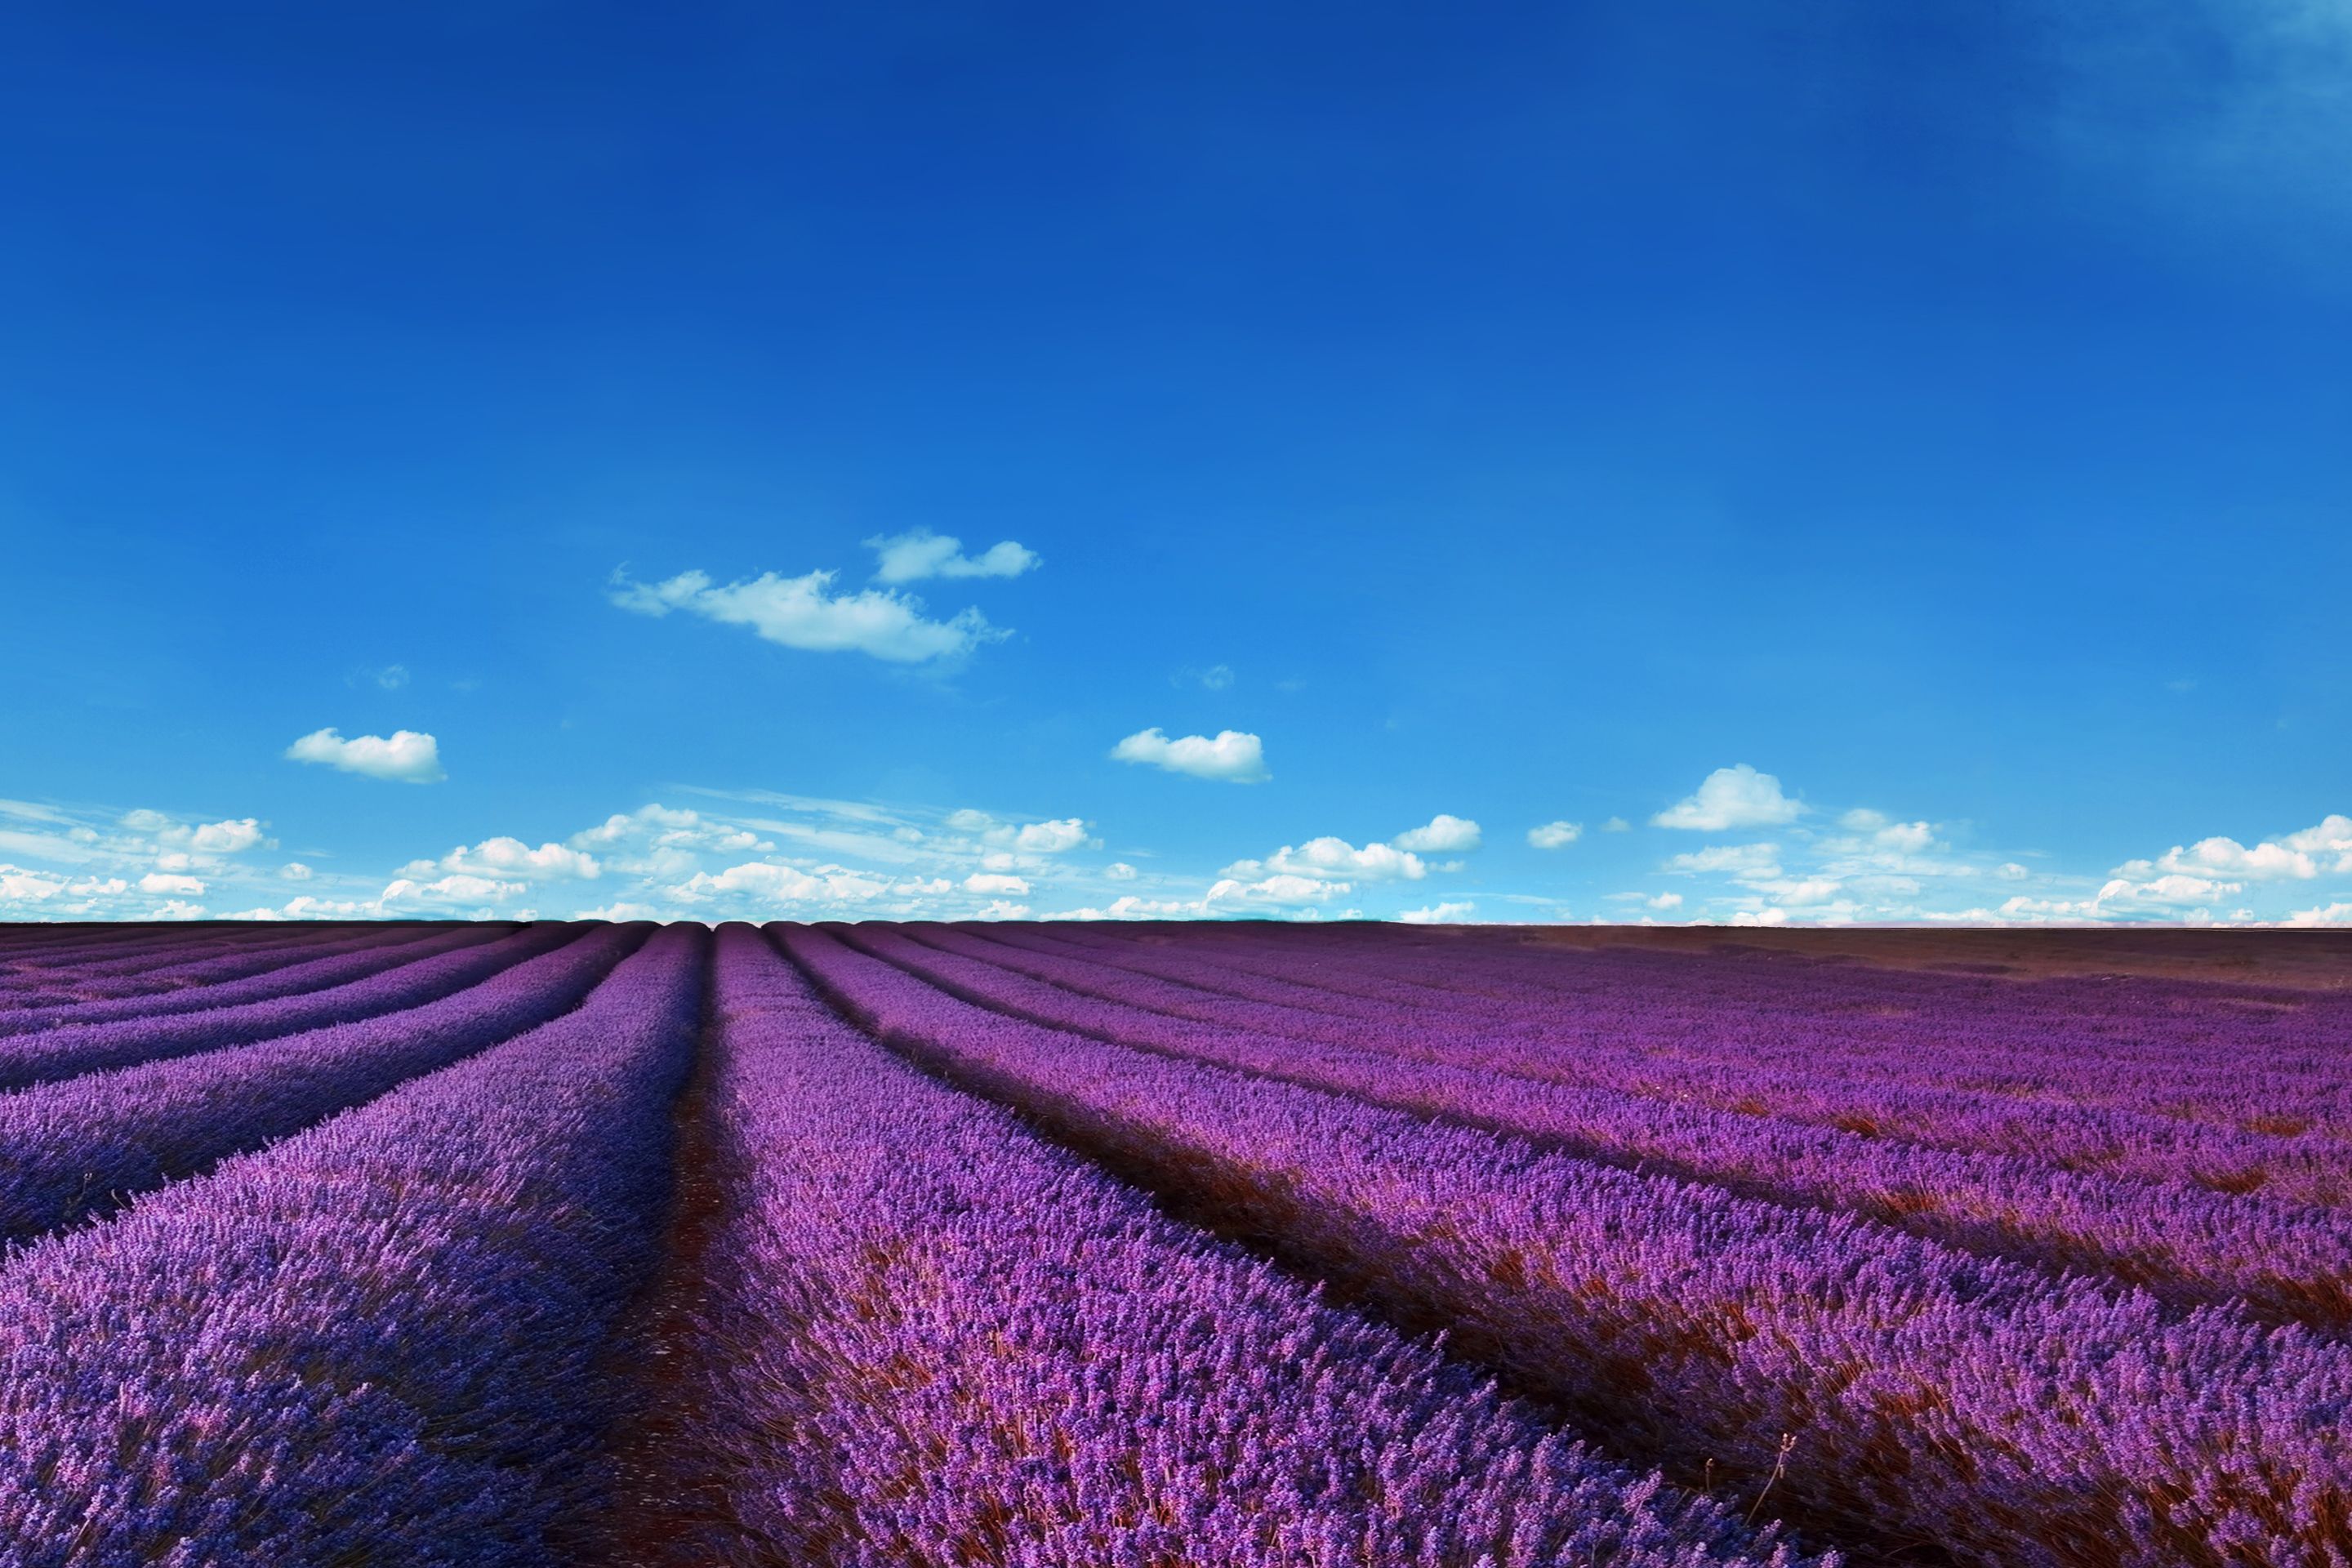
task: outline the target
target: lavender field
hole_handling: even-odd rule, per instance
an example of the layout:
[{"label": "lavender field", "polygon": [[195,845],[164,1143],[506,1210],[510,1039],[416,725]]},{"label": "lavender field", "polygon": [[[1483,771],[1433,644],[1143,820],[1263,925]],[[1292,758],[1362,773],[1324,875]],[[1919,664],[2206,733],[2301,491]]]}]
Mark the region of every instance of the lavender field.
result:
[{"label": "lavender field", "polygon": [[0,926],[0,1564],[792,1564],[1168,1568],[1899,1563],[2066,1568],[2352,1564],[2352,941],[2329,935],[1804,933],[1213,924],[612,925]]}]

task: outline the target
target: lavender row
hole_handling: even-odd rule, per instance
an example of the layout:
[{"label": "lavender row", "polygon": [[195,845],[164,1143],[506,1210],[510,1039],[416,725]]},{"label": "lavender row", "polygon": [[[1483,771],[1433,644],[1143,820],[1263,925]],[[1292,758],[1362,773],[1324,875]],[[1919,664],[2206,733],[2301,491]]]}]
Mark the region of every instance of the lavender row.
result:
[{"label": "lavender row", "polygon": [[[2105,1106],[2021,1100],[2010,1093],[1966,1090],[1844,1073],[1834,1065],[1834,1042],[1797,1038],[1768,1044],[1725,1041],[1711,1060],[1675,1059],[1654,1045],[1647,993],[1632,993],[1582,1007],[1485,1011],[1378,976],[1350,976],[1349,991],[1326,990],[1311,1009],[1295,999],[1307,984],[1238,966],[1136,944],[1095,943],[1025,931],[991,930],[987,939],[1027,951],[1058,952],[1221,993],[1234,1006],[1259,998],[1282,1007],[1283,1028],[1326,1038],[1347,1032],[1341,1017],[1363,1019],[1380,1032],[1357,1037],[1384,1046],[1400,1016],[1423,1021],[1414,1031],[1423,1046],[1466,1039],[1483,1067],[1520,1076],[1764,1115],[1955,1151],[2002,1154],[2020,1149],[2068,1169],[2236,1193],[2261,1190],[2284,1201],[2339,1207],[2352,1205],[2352,1158],[2333,1140],[2196,1122]],[[1188,1003],[1185,1016],[1202,1016],[1204,996]]]},{"label": "lavender row", "polygon": [[154,995],[93,1001],[71,1006],[0,1015],[0,1037],[70,1025],[103,1023],[124,1018],[150,1018],[236,1005],[331,988],[436,954],[485,943],[521,929],[509,921],[462,925],[402,928],[340,952],[290,954],[285,965],[239,979],[217,980]]},{"label": "lavender row", "polygon": [[377,1017],[236,1047],[89,1074],[0,1096],[0,1244],[18,1243],[110,1209],[134,1194],[201,1171],[226,1155],[282,1137],[412,1077],[449,1065],[576,1007],[605,973],[644,942],[650,926],[606,927],[439,1000]]},{"label": "lavender row", "polygon": [[17,952],[0,960],[0,971],[26,977],[69,973],[88,965],[108,965],[168,952],[193,954],[208,952],[215,954],[237,951],[255,944],[296,940],[310,928],[296,926],[255,926],[194,927],[169,924],[95,927],[75,942],[53,945],[36,952]]},{"label": "lavender row", "polygon": [[845,940],[960,996],[1047,1026],[1212,1062],[1527,1139],[1586,1159],[1660,1172],[1771,1201],[1853,1212],[1964,1250],[2135,1280],[2177,1306],[2238,1301],[2273,1321],[2297,1321],[2332,1331],[2352,1324],[2352,1219],[2331,1213],[2189,1191],[2153,1195],[2146,1185],[2062,1172],[2026,1156],[1960,1155],[1612,1092],[1513,1079],[1486,1069],[1460,1040],[1432,1050],[1414,1042],[1412,1018],[1392,1020],[1381,1051],[1187,1019],[1126,1004],[1129,991],[1149,1002],[1168,984],[976,941],[942,929],[864,927],[846,932]]},{"label": "lavender row", "polygon": [[67,971],[79,980],[103,980],[113,976],[146,980],[157,970],[192,962],[215,963],[257,958],[266,961],[272,952],[310,946],[336,939],[336,930],[295,924],[250,927],[231,937],[186,936],[160,944],[128,944],[76,961]]},{"label": "lavender row", "polygon": [[157,1018],[131,1017],[88,1025],[70,1025],[0,1040],[0,1089],[12,1089],[94,1070],[236,1046],[404,1009],[452,994],[520,961],[576,939],[593,927],[591,923],[535,925],[484,945],[459,948],[343,985],[263,1001]]},{"label": "lavender row", "polygon": [[164,1189],[114,1221],[39,1244],[0,1271],[0,1560],[16,1568],[110,1568],[114,1564],[375,1563],[545,1565],[567,1562],[569,1523],[602,1500],[601,1435],[615,1413],[607,1339],[654,1256],[670,1144],[669,1104],[691,1054],[707,939],[698,928],[669,928],[619,967],[580,1011],[195,1182]]},{"label": "lavender row", "polygon": [[691,1441],[669,1455],[663,1515],[649,1523],[679,1566],[805,1562],[859,1568],[982,1561],[1052,1568],[1135,1568],[1176,1563],[1321,1568],[1407,1568],[1445,1561],[1507,1568],[1604,1561],[1629,1568],[1796,1562],[1717,1507],[1596,1460],[1423,1346],[1322,1304],[1274,1270],[1156,1215],[1147,1200],[1029,1137],[1003,1112],[927,1082],[846,1028],[750,927],[719,933],[717,1072],[710,1110],[724,1196],[684,1385],[670,1384]]},{"label": "lavender row", "polygon": [[1586,952],[1498,948],[1492,940],[1457,939],[1442,956],[1389,942],[1315,942],[1311,936],[1289,951],[1212,938],[1205,943],[1239,966],[1328,984],[1419,990],[1422,1000],[1556,1023],[1589,1015],[1597,1026],[1638,999],[1644,1042],[1664,1062],[1775,1052],[1832,1076],[1862,1072],[2074,1103],[2103,1104],[2246,1128],[2315,1126],[2352,1132],[2352,997],[2162,981],[1994,981],[1814,964],[1793,973],[1783,964],[1629,951]]},{"label": "lavender row", "polygon": [[825,987],[878,1033],[1225,1226],[1401,1319],[1448,1328],[1456,1346],[1575,1411],[1624,1450],[1695,1476],[1707,1464],[1753,1488],[1783,1465],[1769,1507],[1874,1549],[1932,1540],[1961,1563],[1992,1568],[2168,1568],[2183,1563],[2334,1563],[2352,1549],[2352,1464],[2341,1431],[2352,1401],[2352,1355],[2298,1329],[2264,1330],[2227,1310],[2176,1317],[2152,1296],[1964,1256],[1847,1216],[1791,1210],[1661,1177],[1627,1173],[1277,1081],[1087,1040],[971,1007],[812,930],[786,927],[779,938]]}]

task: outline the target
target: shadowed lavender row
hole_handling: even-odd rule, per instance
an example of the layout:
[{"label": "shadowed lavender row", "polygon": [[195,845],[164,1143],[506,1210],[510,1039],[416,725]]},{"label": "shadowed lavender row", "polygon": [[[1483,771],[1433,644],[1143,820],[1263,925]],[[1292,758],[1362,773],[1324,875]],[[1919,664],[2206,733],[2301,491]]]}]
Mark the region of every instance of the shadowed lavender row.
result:
[{"label": "shadowed lavender row", "polygon": [[1593,1459],[1423,1346],[1318,1302],[1286,1278],[1155,1214],[1143,1198],[1033,1140],[1005,1113],[929,1083],[846,1028],[751,929],[732,926],[718,936],[718,1063],[709,1110],[725,1194],[685,1379],[667,1386],[686,1413],[653,1490],[668,1504],[636,1525],[679,1565],[820,1563],[847,1568],[1016,1562],[1033,1568],[1137,1568],[1179,1563],[1318,1568],[1408,1568],[1447,1562],[1510,1568],[1603,1561],[1629,1568],[1794,1562],[1716,1507]]},{"label": "shadowed lavender row", "polygon": [[538,924],[484,945],[462,947],[335,987],[242,1005],[157,1018],[133,1017],[87,1025],[73,1025],[0,1039],[0,1089],[61,1079],[93,1070],[231,1047],[412,1007],[463,989],[520,961],[576,939],[592,928],[591,924]]},{"label": "shadowed lavender row", "polygon": [[708,937],[699,928],[669,928],[625,962],[577,1012],[197,1181],[163,1190],[113,1221],[37,1245],[0,1270],[0,1560],[14,1568],[394,1563],[552,1567],[569,1559],[562,1531],[602,1496],[601,1435],[613,1415],[608,1334],[651,1262],[667,1170],[670,1101],[689,1061]]},{"label": "shadowed lavender row", "polygon": [[2234,1314],[2209,1310],[2176,1321],[2155,1298],[1968,1257],[1843,1216],[1784,1209],[1670,1180],[1632,1174],[1294,1086],[1087,1040],[971,1007],[806,928],[779,928],[780,940],[827,989],[886,1037],[1027,1112],[1205,1218],[1250,1235],[1402,1319],[1449,1328],[1460,1348],[1572,1408],[1622,1450],[1696,1474],[1707,1462],[1751,1489],[1783,1465],[1769,1507],[1876,1551],[1927,1540],[1982,1568],[2158,1568],[2187,1563],[2329,1564],[2352,1550],[2352,1468],[2340,1426],[2352,1400],[2352,1355],[2295,1329],[2264,1331]]},{"label": "shadowed lavender row", "polygon": [[859,927],[845,931],[846,941],[969,999],[1050,1026],[1215,1062],[1527,1138],[1580,1156],[1718,1184],[1753,1196],[1854,1212],[1950,1245],[2050,1268],[2094,1270],[2138,1283],[2181,1306],[2241,1300],[2265,1317],[2336,1330],[2352,1321],[2352,1219],[2337,1213],[2189,1190],[2157,1194],[2145,1184],[2060,1170],[2030,1156],[1955,1153],[1612,1091],[1500,1075],[1470,1037],[1423,1044],[1407,1015],[1363,1035],[1378,1050],[1189,1019],[1125,1004],[1134,994],[1150,1005],[1185,1006],[1187,999],[1169,983],[974,939],[944,928]]},{"label": "shadowed lavender row", "polygon": [[450,996],[383,1016],[264,1042],[80,1076],[0,1096],[0,1243],[16,1243],[111,1207],[121,1199],[200,1170],[228,1154],[283,1136],[415,1075],[443,1067],[569,1011],[615,964],[642,943],[652,927],[599,927],[574,942],[514,965]]}]

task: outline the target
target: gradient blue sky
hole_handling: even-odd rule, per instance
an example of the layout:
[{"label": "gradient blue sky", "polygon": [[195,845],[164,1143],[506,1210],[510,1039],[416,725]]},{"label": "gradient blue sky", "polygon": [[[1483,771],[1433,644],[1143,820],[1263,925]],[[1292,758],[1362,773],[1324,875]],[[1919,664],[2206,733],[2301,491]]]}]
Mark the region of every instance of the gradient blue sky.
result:
[{"label": "gradient blue sky", "polygon": [[0,19],[0,916],[486,911],[825,916],[1081,910],[1545,920],[2352,920],[2352,11],[2338,1],[2029,5],[1748,3],[1659,6],[32,6]]}]

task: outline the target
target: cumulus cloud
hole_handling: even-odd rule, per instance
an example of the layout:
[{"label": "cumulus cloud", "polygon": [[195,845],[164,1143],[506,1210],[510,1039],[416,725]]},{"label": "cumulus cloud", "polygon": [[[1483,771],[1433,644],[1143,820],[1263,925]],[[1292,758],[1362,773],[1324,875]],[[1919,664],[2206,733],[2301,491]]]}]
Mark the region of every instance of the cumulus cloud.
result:
[{"label": "cumulus cloud", "polygon": [[1294,873],[1280,873],[1253,879],[1229,876],[1215,881],[1203,900],[1203,907],[1259,904],[1291,906],[1322,903],[1351,890],[1351,885]]},{"label": "cumulus cloud", "polygon": [[[1079,847],[1098,847],[1098,842],[1090,837],[1088,823],[1076,817],[1024,824],[1006,823],[983,811],[966,807],[949,814],[944,822],[950,828],[977,837],[982,844],[1001,851],[1017,851],[1030,855],[1056,855]],[[917,831],[910,842],[920,842],[923,837]]]},{"label": "cumulus cloud", "polygon": [[1482,841],[1481,830],[1477,822],[1440,813],[1428,825],[1408,830],[1396,836],[1391,842],[1397,849],[1425,854],[1469,852],[1479,847]]},{"label": "cumulus cloud", "polygon": [[1417,855],[1388,844],[1375,843],[1358,847],[1337,837],[1324,836],[1297,847],[1285,846],[1264,860],[1247,859],[1235,862],[1220,873],[1223,877],[1246,880],[1274,874],[1325,879],[1355,878],[1368,880],[1422,879],[1429,868]]},{"label": "cumulus cloud", "polygon": [[1150,765],[1195,777],[1237,783],[1255,783],[1268,778],[1259,735],[1225,729],[1213,738],[1192,734],[1171,740],[1159,727],[1152,727],[1124,738],[1108,753],[1115,760]]},{"label": "cumulus cloud", "polygon": [[436,869],[495,877],[530,879],[593,879],[601,875],[602,868],[594,856],[554,843],[546,843],[534,849],[515,837],[499,836],[471,847],[458,846],[436,862],[423,861],[404,868],[404,875],[428,875]]},{"label": "cumulus cloud", "polygon": [[2148,903],[2179,905],[2201,903],[2215,897],[2242,891],[2242,884],[2169,872],[2141,883],[2122,878],[2113,879],[2104,884],[2093,900],[2094,907],[2119,903]]},{"label": "cumulus cloud", "polygon": [[1011,635],[990,625],[977,609],[968,608],[944,622],[925,618],[921,600],[889,589],[866,589],[852,595],[830,592],[835,573],[820,570],[790,579],[770,573],[750,580],[716,586],[707,574],[691,570],[656,584],[639,584],[616,572],[609,597],[618,607],[659,618],[677,609],[723,624],[745,626],[764,640],[808,651],[857,651],[888,662],[911,664],[962,657],[982,644]]},{"label": "cumulus cloud", "polygon": [[961,540],[920,529],[901,534],[867,538],[865,546],[877,552],[877,580],[892,584],[932,578],[1013,578],[1042,564],[1042,557],[1013,541],[1000,542],[977,556],[964,555]]},{"label": "cumulus cloud", "polygon": [[438,782],[445,778],[435,736],[401,729],[389,737],[365,735],[347,740],[332,726],[299,738],[284,753],[289,759],[325,765],[371,777],[420,784]]},{"label": "cumulus cloud", "polygon": [[2352,818],[2332,814],[2314,826],[2248,846],[2228,837],[2211,837],[2187,847],[2176,846],[2156,859],[2127,861],[2114,873],[2122,878],[2141,878],[2158,872],[2176,872],[2192,876],[2235,877],[2251,880],[2310,879],[2326,872],[2352,873]]},{"label": "cumulus cloud", "polygon": [[191,876],[150,872],[140,879],[138,885],[142,891],[152,894],[180,894],[202,897],[206,891],[206,884],[200,879]]},{"label": "cumulus cloud", "polygon": [[1146,900],[1135,895],[1125,895],[1115,900],[1106,908],[1084,907],[1048,914],[1047,919],[1091,921],[1112,920],[1153,920],[1197,918],[1206,912],[1205,903],[1192,903],[1177,900]]},{"label": "cumulus cloud", "polygon": [[1794,820],[1803,809],[1799,803],[1785,796],[1779,780],[1744,763],[1712,772],[1692,795],[1653,816],[1653,826],[1689,830],[1719,831],[1781,825]]},{"label": "cumulus cloud", "polygon": [[1475,903],[1471,901],[1441,902],[1429,907],[1402,911],[1397,917],[1401,922],[1417,924],[1458,923],[1469,920],[1475,909]]},{"label": "cumulus cloud", "polygon": [[1107,879],[1114,881],[1128,881],[1135,879],[1139,874],[1136,867],[1122,861],[1114,861],[1105,868],[1103,874]]},{"label": "cumulus cloud", "polygon": [[385,905],[425,903],[431,904],[496,903],[529,891],[526,884],[457,872],[425,883],[406,876],[391,880],[380,896],[379,902]]},{"label": "cumulus cloud", "polygon": [[1027,919],[1031,911],[1027,905],[1003,899],[992,900],[976,912],[973,918],[984,921],[1016,920]]},{"label": "cumulus cloud", "polygon": [[1666,911],[1679,909],[1685,901],[1682,894],[1674,892],[1664,892],[1645,900],[1646,907],[1656,911]]},{"label": "cumulus cloud", "polygon": [[1001,894],[1025,896],[1030,892],[1030,883],[1021,877],[982,872],[970,875],[963,879],[962,885],[966,890],[980,894]]},{"label": "cumulus cloud", "polygon": [[2320,927],[2352,927],[2352,902],[2338,901],[2325,906],[2292,912],[2284,922],[2287,926],[2299,928]]},{"label": "cumulus cloud", "polygon": [[2004,862],[1996,868],[1995,875],[2002,880],[2016,881],[2023,880],[2030,877],[2031,873],[2028,868],[2017,862]]},{"label": "cumulus cloud", "polygon": [[1562,848],[1577,841],[1583,833],[1582,824],[1562,820],[1558,820],[1528,829],[1526,836],[1528,843],[1533,847],[1547,850]]}]

